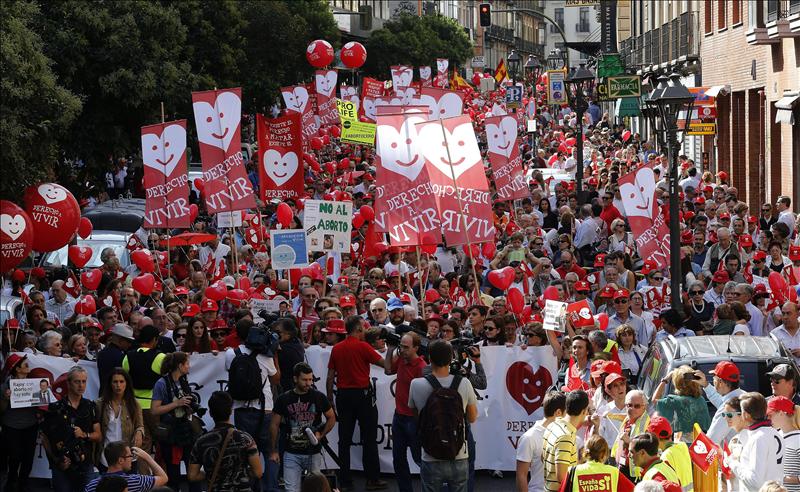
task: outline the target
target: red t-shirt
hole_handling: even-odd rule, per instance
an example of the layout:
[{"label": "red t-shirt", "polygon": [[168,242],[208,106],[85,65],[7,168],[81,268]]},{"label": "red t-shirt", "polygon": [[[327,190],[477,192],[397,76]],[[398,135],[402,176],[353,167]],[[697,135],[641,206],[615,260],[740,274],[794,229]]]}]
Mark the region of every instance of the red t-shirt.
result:
[{"label": "red t-shirt", "polygon": [[418,357],[415,361],[408,363],[402,357],[398,357],[398,359],[394,362],[393,367],[397,374],[395,390],[396,408],[396,412],[401,415],[410,416],[415,415],[408,405],[411,380],[422,377],[424,367],[427,365],[422,357]]},{"label": "red t-shirt", "polygon": [[612,204],[610,204],[601,210],[600,217],[605,223],[606,234],[610,234],[610,226],[612,221],[618,218],[624,219],[624,218],[618,209]]},{"label": "red t-shirt", "polygon": [[570,269],[566,270],[563,266],[556,269],[562,279],[565,278],[566,274],[572,272],[576,273],[580,280],[584,280],[587,274],[586,270],[579,266],[573,263]]},{"label": "red t-shirt", "polygon": [[381,359],[381,355],[369,344],[349,335],[345,340],[333,346],[327,369],[336,371],[336,386],[340,389],[366,389],[369,385],[370,364],[377,364]]}]

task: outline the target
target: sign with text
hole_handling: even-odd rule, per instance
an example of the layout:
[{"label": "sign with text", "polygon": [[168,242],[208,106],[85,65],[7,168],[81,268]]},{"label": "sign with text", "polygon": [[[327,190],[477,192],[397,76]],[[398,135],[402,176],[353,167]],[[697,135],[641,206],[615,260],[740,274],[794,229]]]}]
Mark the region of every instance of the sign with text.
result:
[{"label": "sign with text", "polygon": [[371,146],[375,146],[376,125],[373,123],[361,122],[358,117],[358,107],[353,102],[337,99],[337,107],[342,124],[341,141]]},{"label": "sign with text", "polygon": [[627,74],[623,76],[616,76],[608,77],[607,81],[609,98],[613,99],[625,97],[641,97],[641,77],[637,75],[628,76]]},{"label": "sign with text", "polygon": [[350,253],[352,210],[352,202],[343,202],[319,200],[307,200],[305,205],[303,221],[306,235],[307,250],[313,252],[318,251],[323,252],[334,251]]},{"label": "sign with text", "polygon": [[261,200],[265,202],[272,199],[284,200],[297,197],[304,192],[304,183],[302,153],[302,114],[295,112],[286,112],[285,115],[275,118],[265,118],[262,114],[257,114],[257,137],[259,149],[258,156]]},{"label": "sign with text", "polygon": [[543,329],[561,332],[565,332],[568,303],[548,299],[545,304],[543,315]]},{"label": "sign with text", "polygon": [[271,257],[272,267],[279,270],[304,267],[308,265],[308,257],[306,241],[306,233],[302,230],[271,230],[270,235],[272,258]]},{"label": "sign with text", "polygon": [[29,378],[27,379],[12,379],[9,381],[10,397],[10,404],[11,408],[23,408],[41,406],[57,401],[51,390],[49,379],[44,378],[40,379],[36,378]]},{"label": "sign with text", "polygon": [[662,208],[658,204],[655,194],[656,187],[655,176],[653,169],[655,162],[651,162],[619,178],[620,190],[624,209],[629,222],[640,257],[655,260],[658,264],[659,269],[667,268],[670,263],[670,236]]},{"label": "sign with text", "polygon": [[488,151],[487,156],[492,167],[492,173],[499,200],[511,200],[525,198],[529,193],[524,174],[519,147],[517,120],[513,116],[507,115],[505,116],[493,116],[485,119],[485,125]]},{"label": "sign with text", "polygon": [[186,159],[186,119],[147,126],[141,128],[142,156],[144,167],[144,186],[146,193],[146,207],[143,228],[186,228],[190,227],[189,190]]},{"label": "sign with text", "polygon": [[564,104],[568,102],[565,82],[566,76],[566,70],[547,70],[548,78],[548,84],[547,88],[548,104],[555,105]]},{"label": "sign with text", "polygon": [[687,132],[688,135],[712,135],[716,134],[716,123],[713,122],[709,123],[696,123],[692,122],[689,126],[689,130]]}]

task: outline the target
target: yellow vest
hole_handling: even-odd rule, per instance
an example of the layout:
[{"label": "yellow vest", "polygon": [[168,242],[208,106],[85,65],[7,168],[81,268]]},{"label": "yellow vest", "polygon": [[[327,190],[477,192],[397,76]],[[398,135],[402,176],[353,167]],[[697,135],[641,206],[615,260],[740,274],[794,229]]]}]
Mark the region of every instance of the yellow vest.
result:
[{"label": "yellow vest", "polygon": [[617,490],[619,476],[619,472],[617,468],[612,466],[603,464],[594,461],[590,461],[576,466],[571,492],[613,492]]},{"label": "yellow vest", "polygon": [[612,349],[618,344],[613,340],[609,339],[607,342],[606,346],[603,351],[603,352],[607,353],[611,353]]},{"label": "yellow vest", "polygon": [[694,492],[693,481],[693,473],[692,462],[689,453],[687,444],[682,442],[674,442],[661,452],[661,460],[665,462],[674,469],[679,479],[683,492]]},{"label": "yellow vest", "polygon": [[679,484],[680,480],[674,469],[669,465],[659,460],[653,463],[644,474],[641,480],[651,480],[659,473],[665,477],[669,481]]},{"label": "yellow vest", "polygon": [[[634,424],[631,430],[631,438],[641,434],[645,433],[650,421],[649,414],[644,413]],[[619,434],[612,447],[611,456],[616,458],[617,454],[619,439],[623,431],[628,420],[627,416],[621,425]],[[631,475],[630,476],[634,478],[640,478],[642,471],[640,467],[635,466],[629,456],[628,459],[629,463],[628,464]]]}]

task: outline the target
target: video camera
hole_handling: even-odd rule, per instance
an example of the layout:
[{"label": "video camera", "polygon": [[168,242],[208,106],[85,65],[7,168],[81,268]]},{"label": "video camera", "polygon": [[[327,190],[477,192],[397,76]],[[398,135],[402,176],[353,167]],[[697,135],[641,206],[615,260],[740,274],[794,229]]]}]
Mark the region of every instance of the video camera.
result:
[{"label": "video camera", "polygon": [[249,349],[254,352],[263,354],[269,357],[273,357],[277,351],[280,337],[275,326],[277,321],[281,318],[276,314],[265,310],[260,310],[257,315],[264,320],[257,325],[252,326],[245,341],[245,346]]},{"label": "video camera", "polygon": [[450,365],[450,374],[461,374],[469,357],[473,357],[480,353],[480,348],[475,345],[475,341],[473,338],[465,337],[461,337],[450,340],[450,343],[453,349],[454,355]]}]

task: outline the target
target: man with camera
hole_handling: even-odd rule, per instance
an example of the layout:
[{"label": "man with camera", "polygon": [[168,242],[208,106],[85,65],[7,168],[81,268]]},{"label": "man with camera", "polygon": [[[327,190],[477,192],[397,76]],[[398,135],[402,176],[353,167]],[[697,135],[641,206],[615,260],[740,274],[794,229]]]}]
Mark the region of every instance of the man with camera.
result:
[{"label": "man with camera", "polygon": [[[270,431],[272,448],[269,454],[270,461],[278,464],[280,457],[277,447],[279,428],[286,443],[286,448],[283,454],[285,490],[289,492],[296,492],[300,490],[301,480],[304,472],[312,473],[319,472],[322,466],[321,442],[334,427],[336,420],[333,408],[324,394],[314,389],[314,377],[312,368],[303,361],[294,366],[293,371],[294,388],[282,394],[276,399],[271,421]],[[322,414],[326,420],[322,425]]]},{"label": "man with camera", "polygon": [[[236,348],[229,348],[225,354],[225,366],[228,371],[228,391],[233,399],[233,414],[235,427],[249,434],[255,441],[259,452],[267,458],[271,447],[269,440],[269,427],[273,405],[272,384],[280,384],[280,372],[277,368],[275,361],[277,343],[268,329],[262,326],[254,326],[253,321],[244,317],[237,322],[236,331],[243,336],[244,344]],[[265,472],[261,477],[261,487],[256,483],[252,484],[254,492],[271,492],[278,489],[278,464],[267,459]]]},{"label": "man with camera", "polygon": [[[106,461],[109,465],[106,473],[88,483],[85,492],[95,492],[103,477],[115,475],[125,479],[129,492],[147,492],[155,488],[164,486],[168,480],[167,474],[150,455],[139,448],[130,446],[122,441],[112,441],[106,445],[103,451]],[[132,465],[137,459],[141,459],[153,471],[154,475],[131,474]]]},{"label": "man with camera", "polygon": [[450,373],[450,367],[453,356],[453,350],[449,343],[443,340],[435,340],[429,346],[429,355],[432,367],[432,374],[411,381],[408,407],[420,415],[418,426],[422,449],[422,461],[420,472],[423,488],[427,492],[439,491],[446,481],[449,485],[451,492],[465,492],[468,487],[469,466],[465,422],[474,423],[477,419],[477,400],[473,387],[467,379]]},{"label": "man with camera", "polygon": [[407,456],[407,449],[411,449],[413,459],[419,464],[421,460],[417,434],[416,418],[408,403],[411,380],[423,377],[423,369],[426,365],[424,359],[418,355],[421,342],[420,335],[412,330],[401,337],[399,345],[395,347],[393,341],[388,341],[389,347],[389,355],[384,361],[385,373],[388,375],[397,374],[395,389],[396,408],[392,422],[392,432],[393,444],[392,451],[394,467],[399,492],[413,492]]}]

